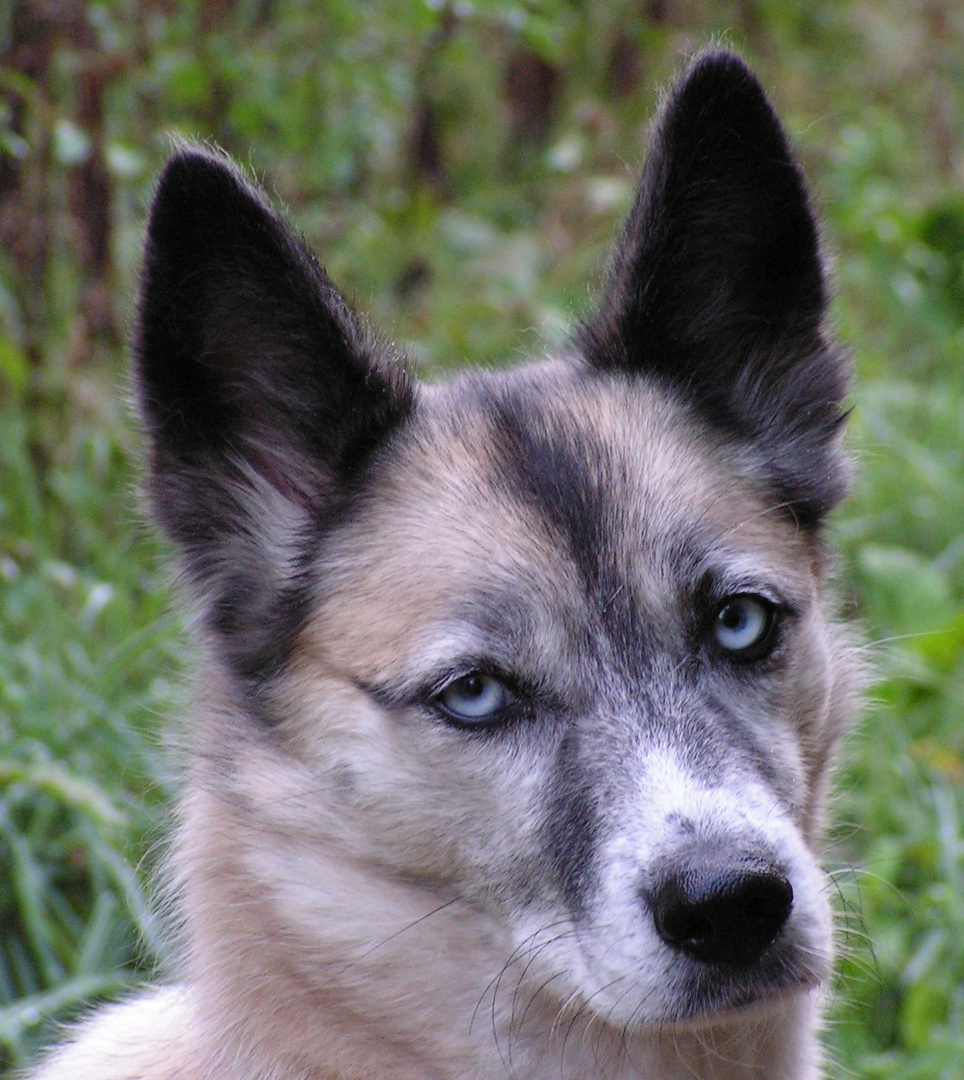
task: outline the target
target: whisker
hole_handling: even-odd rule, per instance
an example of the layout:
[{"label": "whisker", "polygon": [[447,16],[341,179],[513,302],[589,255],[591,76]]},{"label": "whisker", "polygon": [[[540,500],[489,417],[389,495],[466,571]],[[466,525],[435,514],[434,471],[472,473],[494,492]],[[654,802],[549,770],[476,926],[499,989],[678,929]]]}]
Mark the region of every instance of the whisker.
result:
[{"label": "whisker", "polygon": [[460,902],[461,897],[454,897],[407,924],[398,930],[379,941],[353,958],[350,962],[338,971],[339,976],[348,972],[353,967],[399,937],[455,904]]}]

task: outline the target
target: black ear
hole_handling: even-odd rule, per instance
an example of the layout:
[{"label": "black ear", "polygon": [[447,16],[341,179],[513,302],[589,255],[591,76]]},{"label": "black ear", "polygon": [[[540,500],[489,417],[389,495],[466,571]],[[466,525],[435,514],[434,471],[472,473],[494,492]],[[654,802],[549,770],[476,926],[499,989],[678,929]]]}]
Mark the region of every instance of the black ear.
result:
[{"label": "black ear", "polygon": [[697,58],[673,90],[663,108],[625,233],[616,253],[600,311],[582,331],[579,344],[591,365],[650,374],[673,386],[715,424],[755,448],[779,494],[802,523],[815,524],[844,494],[848,471],[838,446],[848,369],[823,326],[828,296],[817,229],[803,177],[778,119],[757,79],[740,59],[729,53],[709,53]]},{"label": "black ear", "polygon": [[135,388],[149,446],[148,494],[159,522],[182,549],[185,567],[230,664],[249,681],[261,679],[277,663],[295,604],[299,545],[335,505],[350,476],[414,407],[414,391],[402,365],[381,356],[371,337],[305,247],[257,189],[226,158],[190,147],[177,153],[162,171],[150,215],[134,345]]}]

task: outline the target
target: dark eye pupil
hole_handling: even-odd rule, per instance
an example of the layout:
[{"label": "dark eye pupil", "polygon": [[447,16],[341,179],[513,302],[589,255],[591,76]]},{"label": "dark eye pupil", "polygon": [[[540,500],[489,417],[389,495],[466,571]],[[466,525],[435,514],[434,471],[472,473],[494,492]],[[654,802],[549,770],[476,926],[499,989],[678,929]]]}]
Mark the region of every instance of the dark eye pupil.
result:
[{"label": "dark eye pupil", "polygon": [[725,607],[721,612],[719,618],[721,622],[727,629],[736,630],[745,625],[747,618],[745,610],[739,605],[731,604]]},{"label": "dark eye pupil", "polygon": [[481,696],[485,689],[483,684],[482,677],[476,673],[472,673],[457,681],[458,692],[469,697],[476,697]]}]

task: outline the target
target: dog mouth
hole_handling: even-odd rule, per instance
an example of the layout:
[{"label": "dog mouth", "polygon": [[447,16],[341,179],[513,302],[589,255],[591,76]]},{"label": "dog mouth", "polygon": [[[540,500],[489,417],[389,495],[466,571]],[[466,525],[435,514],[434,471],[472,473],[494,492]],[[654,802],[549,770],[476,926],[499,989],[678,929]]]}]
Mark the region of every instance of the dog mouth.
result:
[{"label": "dog mouth", "polygon": [[564,1000],[582,1002],[581,1007],[608,1024],[641,1034],[714,1028],[750,1022],[779,1012],[781,1005],[802,1001],[825,984],[830,975],[831,956],[821,945],[819,936],[812,938],[809,919],[792,920],[759,954],[747,959],[745,945],[734,949],[729,959],[708,961],[661,941],[655,949],[633,933],[622,939],[627,946],[617,958],[609,948],[600,948],[598,928],[581,927],[575,934],[582,963],[565,974],[535,965],[543,988],[556,998],[569,985],[571,992]]},{"label": "dog mouth", "polygon": [[790,949],[778,949],[765,961],[749,968],[727,965],[692,965],[694,970],[682,972],[675,981],[673,1001],[660,1023],[688,1028],[708,1026],[745,1021],[770,1010],[776,1003],[811,993],[825,981],[823,975],[801,964]]}]

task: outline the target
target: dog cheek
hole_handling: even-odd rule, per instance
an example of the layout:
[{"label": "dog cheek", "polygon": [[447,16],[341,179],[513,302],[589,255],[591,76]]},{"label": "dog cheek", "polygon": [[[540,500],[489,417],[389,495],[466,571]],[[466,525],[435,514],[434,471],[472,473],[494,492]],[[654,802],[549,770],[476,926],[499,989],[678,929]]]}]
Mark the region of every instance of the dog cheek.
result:
[{"label": "dog cheek", "polygon": [[430,726],[419,713],[398,713],[380,708],[363,691],[336,678],[304,680],[300,690],[289,702],[291,720],[281,733],[292,756],[309,772],[315,811],[311,826],[327,846],[339,846],[346,858],[375,864],[393,876],[433,887],[458,884],[459,891],[512,906],[538,855],[534,839],[536,815],[544,782],[539,763],[498,753],[498,749],[461,734]]},{"label": "dog cheek", "polygon": [[802,637],[795,659],[794,669],[785,689],[785,710],[795,724],[801,775],[794,816],[808,843],[814,844],[823,830],[823,815],[821,809],[825,802],[826,788],[840,739],[846,733],[862,684],[862,672],[854,662],[854,651],[847,630],[817,615]]}]

